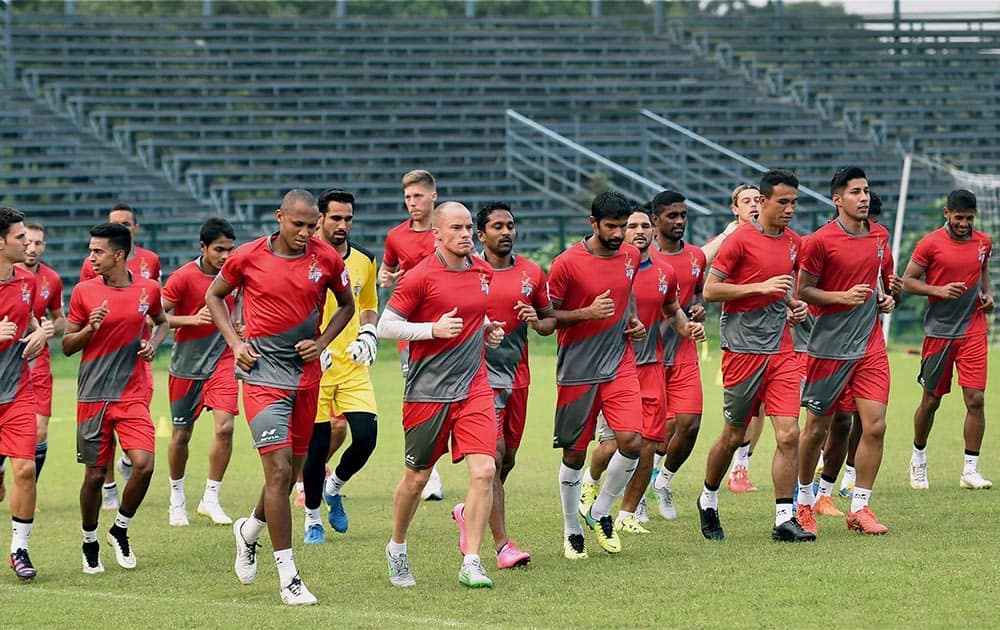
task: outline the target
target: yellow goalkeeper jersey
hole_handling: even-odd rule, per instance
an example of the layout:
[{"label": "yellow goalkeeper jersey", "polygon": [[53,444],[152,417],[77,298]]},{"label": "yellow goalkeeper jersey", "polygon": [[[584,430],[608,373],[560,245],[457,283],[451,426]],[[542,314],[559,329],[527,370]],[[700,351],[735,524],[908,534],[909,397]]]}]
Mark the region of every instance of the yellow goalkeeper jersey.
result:
[{"label": "yellow goalkeeper jersey", "polygon": [[[348,243],[348,251],[343,258],[350,277],[352,291],[355,302],[355,313],[343,330],[328,346],[333,360],[332,372],[341,369],[355,369],[346,352],[346,348],[357,337],[360,327],[360,314],[365,310],[378,311],[378,298],[376,286],[376,257],[364,248]],[[323,314],[321,331],[327,325],[338,307],[337,301],[332,292],[328,292]]]}]

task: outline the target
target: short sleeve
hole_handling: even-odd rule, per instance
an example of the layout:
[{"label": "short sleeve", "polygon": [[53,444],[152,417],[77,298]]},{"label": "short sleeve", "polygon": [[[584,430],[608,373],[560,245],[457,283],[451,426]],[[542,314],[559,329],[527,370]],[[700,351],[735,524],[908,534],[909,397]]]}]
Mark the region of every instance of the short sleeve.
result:
[{"label": "short sleeve", "polygon": [[158,285],[153,289],[154,297],[150,301],[150,306],[147,315],[153,316],[164,313],[161,300],[161,292]]},{"label": "short sleeve", "polygon": [[84,258],[83,262],[82,262],[79,280],[81,282],[94,278],[96,274],[93,270],[92,266],[90,265],[89,258]]},{"label": "short sleeve", "polygon": [[817,279],[823,275],[824,267],[824,259],[822,247],[822,239],[816,236],[806,239],[802,247],[800,257],[800,270]]},{"label": "short sleeve", "polygon": [[339,255],[332,254],[327,257],[330,268],[326,286],[329,290],[335,293],[341,293],[351,289],[350,276],[346,266],[343,260]]},{"label": "short sleeve", "polygon": [[423,280],[422,274],[416,268],[401,277],[387,304],[387,307],[407,320],[416,312],[423,298],[422,292]]},{"label": "short sleeve", "polygon": [[740,260],[743,249],[743,239],[737,233],[723,241],[713,262],[710,272],[719,277],[724,278],[728,278],[735,272]]},{"label": "short sleeve", "polygon": [[67,316],[68,321],[83,326],[88,322],[89,316],[89,312],[86,306],[82,290],[79,284],[71,293],[69,314]]},{"label": "short sleeve", "polygon": [[545,272],[539,267],[536,267],[535,273],[536,277],[535,282],[535,289],[533,297],[533,306],[537,313],[543,313],[552,310],[552,303],[547,288],[547,280]]},{"label": "short sleeve", "polygon": [[371,259],[366,265],[368,270],[358,298],[357,311],[378,311],[378,297],[375,280],[377,272],[377,268],[375,259]]},{"label": "short sleeve", "polygon": [[219,276],[232,287],[239,288],[243,287],[244,280],[245,266],[247,258],[247,251],[240,248],[233,253],[227,260],[220,271]]},{"label": "short sleeve", "polygon": [[563,302],[566,292],[569,275],[566,270],[565,254],[556,257],[552,264],[546,285],[547,294],[551,304],[555,308],[559,308]]},{"label": "short sleeve", "polygon": [[164,285],[161,291],[161,295],[163,299],[170,302],[176,306],[184,292],[185,288],[185,281],[186,275],[183,271],[183,267],[170,275],[167,281]]},{"label": "short sleeve", "polygon": [[389,268],[396,268],[399,264],[399,257],[395,245],[394,233],[391,229],[387,235],[384,247],[383,263]]},{"label": "short sleeve", "polygon": [[54,311],[61,310],[63,306],[63,284],[61,278],[56,274],[52,274],[52,282],[50,290],[50,296],[46,308],[47,313]]},{"label": "short sleeve", "polygon": [[928,235],[918,241],[911,257],[911,261],[924,268],[929,267],[934,257],[933,246],[931,242],[930,235]]}]

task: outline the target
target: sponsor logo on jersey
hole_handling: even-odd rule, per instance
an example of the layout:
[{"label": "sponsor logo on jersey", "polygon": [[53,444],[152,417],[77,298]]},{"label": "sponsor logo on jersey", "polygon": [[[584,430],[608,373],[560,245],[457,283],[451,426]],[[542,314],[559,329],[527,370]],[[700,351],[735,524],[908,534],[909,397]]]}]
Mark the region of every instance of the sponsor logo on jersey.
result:
[{"label": "sponsor logo on jersey", "polygon": [[698,279],[701,275],[701,267],[697,258],[693,252],[689,252],[689,259],[691,263],[691,273],[693,278]]}]

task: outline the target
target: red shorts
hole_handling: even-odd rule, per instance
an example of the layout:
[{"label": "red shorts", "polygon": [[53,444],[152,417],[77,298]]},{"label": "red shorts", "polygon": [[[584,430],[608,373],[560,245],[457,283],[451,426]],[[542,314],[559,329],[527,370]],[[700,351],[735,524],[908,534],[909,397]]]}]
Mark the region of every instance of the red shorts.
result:
[{"label": "red shorts", "polygon": [[243,405],[255,447],[262,454],[290,447],[294,456],[306,455],[311,438],[316,415],[319,390],[319,384],[296,390],[283,389],[243,382]]},{"label": "red shorts", "polygon": [[790,351],[771,355],[762,355],[732,352],[724,350],[722,355],[723,391],[723,413],[726,423],[744,427],[758,412],[763,402],[764,414],[773,417],[798,417],[800,402],[799,394],[801,381],[798,368],[798,360],[794,352]]},{"label": "red shorts", "polygon": [[700,364],[696,362],[688,362],[665,367],[666,395],[665,402],[668,416],[674,416],[680,414],[701,415],[703,411],[703,393],[700,370]]},{"label": "red shorts", "polygon": [[36,404],[31,384],[29,379],[17,392],[14,398],[8,403],[0,404],[0,455],[5,455],[12,458],[34,460],[37,439]]},{"label": "red shorts", "polygon": [[860,358],[843,360],[809,357],[806,380],[802,395],[802,405],[810,412],[818,416],[827,416],[839,411],[856,411],[856,399],[870,400],[887,405],[889,395],[890,377],[887,354],[882,350],[864,356]]},{"label": "red shorts", "polygon": [[53,384],[49,351],[45,349],[31,363],[31,379],[34,391],[35,401],[35,413],[44,416],[51,416]]},{"label": "red shorts", "polygon": [[598,413],[602,411],[610,428],[617,432],[642,433],[642,406],[639,390],[638,377],[633,369],[620,374],[613,380],[601,383],[574,385],[557,385],[557,402],[555,416],[554,448],[566,448],[579,452],[586,451],[589,443],[593,440]]},{"label": "red shorts", "polygon": [[78,431],[77,436],[77,461],[93,467],[103,467],[108,465],[114,456],[115,446],[114,433],[122,447],[123,451],[139,450],[155,453],[155,428],[151,420],[148,403],[144,400],[130,400],[126,401],[113,401],[77,402]]},{"label": "red shorts", "polygon": [[642,428],[641,433],[643,438],[655,442],[663,442],[666,438],[666,398],[664,368],[661,362],[637,366],[637,375],[639,383],[642,412]]},{"label": "red shorts", "polygon": [[528,387],[519,387],[510,390],[502,389],[493,389],[494,401],[497,422],[497,441],[504,440],[506,448],[519,448],[525,426],[528,391]]},{"label": "red shorts", "polygon": [[169,375],[168,385],[173,427],[190,430],[204,409],[217,410],[238,415],[238,385],[231,365],[229,369],[217,369],[210,378],[202,380],[195,380]]},{"label": "red shorts", "polygon": [[431,467],[445,453],[449,451],[449,439],[453,462],[460,462],[466,455],[473,454],[495,456],[497,439],[496,417],[491,389],[476,388],[466,399],[449,403],[431,402],[403,402],[403,420],[406,466],[414,470],[423,470]]},{"label": "red shorts", "polygon": [[985,391],[987,379],[988,346],[986,333],[971,337],[960,339],[945,339],[926,337],[923,343],[921,358],[921,365],[918,381],[929,395],[939,398],[950,392],[954,369],[957,365],[959,387]]}]

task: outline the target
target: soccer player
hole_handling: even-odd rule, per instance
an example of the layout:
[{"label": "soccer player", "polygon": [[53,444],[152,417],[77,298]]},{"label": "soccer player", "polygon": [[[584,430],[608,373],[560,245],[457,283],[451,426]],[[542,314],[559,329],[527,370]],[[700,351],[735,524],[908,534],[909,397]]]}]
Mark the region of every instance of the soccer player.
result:
[{"label": "soccer player", "polygon": [[[503,341],[497,348],[486,348],[486,363],[497,423],[496,444],[496,471],[493,484],[493,501],[489,522],[495,545],[498,568],[503,569],[526,565],[530,562],[530,554],[519,549],[506,530],[504,484],[515,465],[516,455],[525,427],[530,376],[528,353],[528,328],[546,336],[554,333],[556,323],[546,289],[546,275],[538,265],[513,253],[516,236],[515,220],[509,204],[499,201],[485,203],[476,215],[477,236],[483,247],[482,257],[494,270],[488,298],[488,310],[490,319],[506,322]],[[463,505],[459,504],[453,511],[453,516],[459,524],[463,518]]]},{"label": "soccer player", "polygon": [[[329,363],[321,378],[315,425],[303,469],[305,504],[305,543],[318,544],[326,540],[320,515],[320,504],[325,499],[329,507],[328,521],[336,532],[346,532],[349,524],[341,493],[343,486],[364,467],[375,448],[377,437],[377,406],[369,370],[377,355],[377,317],[376,264],[374,255],[349,241],[354,215],[355,195],[345,190],[332,188],[322,192],[319,197],[320,223],[319,238],[334,248],[343,259],[349,274],[356,305],[355,313],[342,331],[323,352]],[[350,426],[351,442],[333,472],[324,482],[327,462],[343,442],[347,428],[345,424]],[[336,310],[336,302],[328,295],[322,318],[323,323],[329,322]]]},{"label": "soccer player", "polygon": [[635,247],[624,242],[625,227],[633,205],[618,192],[602,192],[592,201],[589,221],[593,232],[557,256],[551,266],[548,289],[557,322],[557,394],[553,446],[562,449],[562,461],[558,477],[564,521],[564,556],[569,559],[582,559],[588,556],[578,515],[586,450],[594,435],[598,413],[602,411],[609,428],[614,431],[617,448],[607,464],[607,478],[596,500],[584,515],[585,523],[595,532],[599,544],[607,553],[620,553],[621,543],[610,514],[612,503],[633,476],[641,450],[642,410],[635,354],[629,339],[643,339],[647,333],[632,308],[634,275],[641,256]]},{"label": "soccer player", "polygon": [[[315,418],[321,372],[320,353],[341,332],[355,312],[348,271],[335,249],[318,239],[311,238],[320,217],[315,197],[306,190],[294,189],[285,194],[275,214],[279,231],[240,246],[232,253],[206,292],[206,302],[212,318],[235,357],[237,378],[243,381],[243,404],[254,443],[261,458],[265,484],[250,517],[237,519],[232,525],[237,549],[234,571],[241,584],[253,583],[257,570],[256,550],[260,535],[266,526],[273,546],[282,601],[290,605],[310,605],[317,601],[305,586],[295,566],[291,544],[291,513],[289,496],[306,456]],[[225,298],[238,288],[243,291],[244,339],[236,333]],[[319,323],[328,289],[332,291],[339,308],[321,333]]]},{"label": "soccer player", "polygon": [[836,171],[831,181],[831,195],[838,212],[837,218],[816,231],[806,240],[801,257],[798,284],[800,298],[810,304],[815,319],[808,346],[807,374],[801,402],[807,411],[807,419],[799,441],[799,467],[798,518],[806,529],[815,532],[813,479],[820,449],[824,442],[834,413],[854,401],[863,428],[856,457],[857,480],[846,522],[850,529],[875,535],[888,531],[868,506],[877,471],[881,463],[890,377],[886,349],[877,314],[891,312],[894,308],[890,275],[893,266],[887,229],[867,220],[870,196],[866,174],[860,167],[849,166]]},{"label": "soccer player", "polygon": [[[425,170],[414,170],[405,174],[402,180],[405,205],[410,217],[390,230],[385,239],[383,260],[378,270],[378,279],[380,287],[392,289],[401,278],[403,274],[435,251],[436,243],[431,223],[431,218],[437,196],[436,183],[432,174]],[[444,494],[440,477],[435,465],[421,495],[424,500],[443,500]],[[402,371],[405,379],[409,363],[409,343],[406,339],[396,341]]]},{"label": "soccer player", "polygon": [[434,210],[432,220],[436,251],[408,271],[391,297],[377,327],[379,337],[411,340],[410,368],[407,373],[403,399],[406,469],[394,493],[392,534],[386,549],[391,584],[405,588],[416,584],[409,562],[406,535],[434,462],[449,450],[450,439],[453,462],[467,460],[470,482],[462,513],[460,549],[464,556],[458,579],[461,584],[470,588],[493,587],[478,554],[492,502],[497,429],[484,355],[484,342],[495,347],[502,341],[505,322],[487,320],[487,304],[493,272],[488,263],[473,254],[473,224],[470,212],[459,202],[444,202]]},{"label": "soccer player", "polygon": [[[162,290],[162,300],[170,327],[176,329],[169,368],[169,390],[173,430],[168,452],[170,496],[168,514],[170,526],[188,526],[184,486],[192,428],[203,410],[211,410],[214,422],[214,437],[209,452],[209,467],[205,490],[196,512],[218,524],[231,524],[232,520],[221,507],[219,497],[222,481],[231,457],[234,418],[238,413],[238,388],[235,377],[233,355],[213,322],[205,301],[206,291],[227,260],[235,245],[235,232],[227,220],[211,217],[202,224],[199,238],[200,256],[171,274]],[[235,296],[230,294],[225,299],[229,313],[235,308]]]},{"label": "soccer player", "polygon": [[[668,412],[668,431],[666,443],[660,446],[657,455],[663,455],[653,487],[661,517],[670,520],[676,519],[676,511],[670,486],[672,479],[689,457],[698,437],[703,409],[703,394],[697,349],[694,341],[680,336],[671,328],[663,328],[664,341],[663,359],[665,370],[666,407]],[[701,249],[684,241],[687,221],[686,198],[676,191],[661,191],[651,202],[657,245],[661,255],[674,269],[678,284],[678,302],[692,322],[704,322],[706,315],[702,296],[706,259]]]},{"label": "soccer player", "polygon": [[724,429],[709,452],[703,492],[698,500],[702,534],[709,539],[721,540],[725,537],[718,513],[718,488],[735,450],[743,442],[746,425],[762,406],[773,424],[777,446],[772,467],[772,477],[775,489],[775,522],[771,539],[782,542],[804,542],[814,540],[815,536],[800,525],[792,508],[797,460],[799,398],[800,378],[789,327],[804,320],[807,310],[806,304],[793,298],[793,274],[796,270],[801,238],[788,228],[797,204],[798,179],[788,171],[772,170],[763,174],[759,189],[763,198],[758,218],[738,228],[723,244],[709,271],[704,290],[705,300],[723,302],[720,330],[722,356]]},{"label": "soccer player", "polygon": [[[90,260],[97,277],[80,283],[73,289],[62,348],[67,357],[82,350],[78,379],[77,410],[77,458],[86,468],[80,494],[83,537],[83,572],[89,574],[104,572],[96,533],[101,505],[101,484],[114,456],[113,432],[133,465],[132,474],[124,486],[119,510],[106,539],[115,552],[116,562],[125,569],[135,569],[137,560],[128,535],[128,528],[147,491],[154,470],[155,430],[150,416],[149,403],[152,390],[151,373],[142,363],[152,361],[168,330],[168,323],[162,309],[159,285],[155,281],[137,276],[126,268],[126,258],[132,247],[131,232],[124,225],[106,223],[90,228]],[[151,333],[147,326],[147,316],[155,323]]]},{"label": "soccer player", "polygon": [[35,450],[37,433],[34,396],[28,361],[40,352],[48,337],[47,331],[40,326],[32,314],[36,297],[36,276],[14,264],[24,262],[27,245],[27,232],[23,223],[24,215],[12,208],[0,206],[0,343],[0,454],[10,459],[13,478],[10,503],[12,534],[8,563],[20,581],[33,580],[37,573],[29,557],[29,539],[33,524],[36,496]]},{"label": "soccer player", "polygon": [[903,289],[911,294],[928,296],[928,304],[924,324],[925,336],[918,382],[923,386],[922,398],[915,412],[913,450],[910,463],[910,486],[918,490],[928,489],[926,445],[941,398],[950,391],[953,371],[957,368],[966,411],[964,426],[965,449],[963,470],[959,482],[960,487],[968,489],[992,488],[992,482],[984,478],[977,467],[985,429],[984,394],[986,382],[988,354],[986,314],[994,310],[994,302],[988,268],[992,244],[990,236],[974,228],[977,211],[977,200],[974,194],[964,188],[949,192],[944,210],[945,225],[922,238],[917,244],[903,275]]}]

